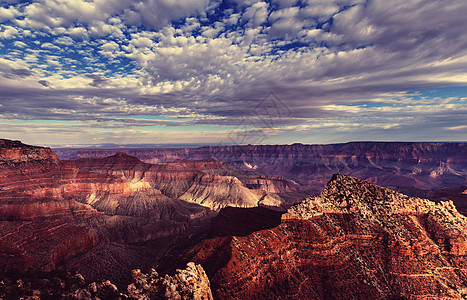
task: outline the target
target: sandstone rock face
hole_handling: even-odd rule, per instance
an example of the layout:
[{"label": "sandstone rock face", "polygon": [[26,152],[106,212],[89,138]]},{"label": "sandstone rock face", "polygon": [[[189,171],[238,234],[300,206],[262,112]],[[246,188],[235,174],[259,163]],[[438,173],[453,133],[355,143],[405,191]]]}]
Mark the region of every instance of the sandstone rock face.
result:
[{"label": "sandstone rock face", "polygon": [[[117,276],[128,268],[147,266],[151,261],[146,257],[157,256],[157,251],[166,251],[164,247],[150,251],[147,245],[130,246],[135,243],[141,243],[174,236],[183,232],[194,222],[207,216],[208,210],[201,206],[165,196],[160,191],[144,181],[135,181],[110,174],[94,172],[78,167],[75,162],[58,161],[50,149],[30,146],[7,140],[0,140],[0,270],[16,269],[27,270],[53,270],[59,268],[78,270],[93,279],[102,272]],[[167,247],[171,247],[171,242],[166,241]]]},{"label": "sandstone rock face", "polygon": [[133,298],[138,299],[161,299],[212,300],[213,298],[209,280],[203,268],[199,265],[189,262],[186,268],[177,270],[174,276],[165,275],[165,277],[161,277],[153,268],[149,274],[145,274],[138,270],[133,270],[133,279],[134,283],[128,286],[128,295]]},{"label": "sandstone rock face", "polygon": [[[328,180],[335,173],[340,173],[360,178],[375,184],[392,188],[410,187],[419,190],[432,190],[445,189],[467,184],[467,143],[421,143],[399,142],[351,142],[353,143],[322,145],[304,145],[300,144],[286,145],[254,145],[209,147],[178,149],[134,149],[124,150],[127,154],[137,157],[145,162],[154,163],[172,161],[176,159],[204,159],[213,157],[218,160],[228,162],[231,166],[266,174],[280,175],[301,183],[309,187],[309,191],[317,194],[321,191]],[[102,157],[114,154],[115,150],[55,149],[61,159],[73,159],[85,157]]]},{"label": "sandstone rock face", "polygon": [[247,235],[222,236],[204,241],[195,247],[186,255],[186,259],[202,265],[210,278],[213,294],[218,299],[465,299],[467,295],[467,219],[457,211],[452,202],[435,203],[424,199],[412,198],[358,179],[342,175],[335,175],[319,196],[310,198],[290,208],[281,218],[281,223],[277,227],[260,230]]},{"label": "sandstone rock face", "polygon": [[300,192],[300,186],[280,176],[268,176],[232,168],[226,163],[211,159],[200,160],[196,161],[182,160],[159,164],[147,164],[134,157],[122,153],[118,153],[110,157],[94,159],[80,159],[76,161],[77,167],[96,173],[116,176],[133,183],[151,187],[156,190],[163,196],[195,203],[217,210],[228,205],[240,207],[254,207],[260,205],[278,207],[285,207],[291,202],[302,199],[305,195]]},{"label": "sandstone rock face", "polygon": [[297,185],[281,176],[266,176],[232,168],[226,163],[210,159],[198,161],[181,160],[162,164],[146,164],[136,158],[121,153],[103,159],[83,159],[76,161],[59,161],[50,149],[30,146],[13,141],[1,140],[0,153],[0,269],[53,270],[57,268],[78,271],[90,279],[102,278],[110,274],[110,278],[120,284],[125,278],[119,276],[136,267],[147,268],[163,257],[178,244],[192,243],[191,238],[200,240],[207,229],[212,211],[230,205],[245,207],[262,205],[283,208],[283,203],[292,203],[304,196],[297,191]]}]

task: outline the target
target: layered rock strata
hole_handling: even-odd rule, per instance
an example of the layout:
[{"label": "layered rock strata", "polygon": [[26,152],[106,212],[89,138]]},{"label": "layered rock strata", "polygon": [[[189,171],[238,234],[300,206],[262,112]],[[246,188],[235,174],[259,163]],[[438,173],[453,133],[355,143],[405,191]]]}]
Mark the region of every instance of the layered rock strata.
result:
[{"label": "layered rock strata", "polygon": [[357,177],[382,186],[393,188],[409,188],[428,191],[451,188],[467,184],[467,143],[430,143],[408,142],[352,142],[341,144],[317,145],[294,144],[290,145],[248,145],[169,149],[138,149],[116,150],[76,149],[55,149],[62,159],[72,159],[88,157],[104,157],[122,151],[149,163],[156,163],[172,161],[178,159],[201,159],[214,158],[218,160],[228,162],[231,166],[266,174],[280,175],[308,186],[310,191],[318,193],[323,189],[328,179],[335,173],[340,173]]},{"label": "layered rock strata", "polygon": [[155,165],[144,163],[138,159],[121,153],[103,159],[86,159],[75,161],[60,161],[49,148],[29,146],[17,141],[0,140],[0,269],[52,270],[56,269],[75,270],[92,279],[105,277],[109,273],[119,283],[123,282],[126,271],[136,267],[147,268],[173,251],[177,245],[193,244],[204,236],[212,211],[228,205],[247,207],[262,205],[280,207],[285,203],[292,203],[303,196],[297,192],[297,185],[279,176],[266,176],[232,168],[228,164],[211,159],[198,161],[179,161]]},{"label": "layered rock strata", "polygon": [[25,145],[16,141],[0,140],[0,270],[18,269],[25,270],[53,270],[59,268],[78,270],[94,278],[106,273],[117,276],[130,268],[147,265],[154,262],[159,252],[163,252],[172,246],[170,241],[165,242],[166,246],[152,250],[143,244],[154,240],[176,236],[182,233],[193,223],[206,217],[210,210],[195,204],[167,197],[147,182],[132,181],[110,174],[94,172],[78,167],[75,162],[58,160],[50,149]]},{"label": "layered rock strata", "polygon": [[157,164],[144,163],[134,157],[122,153],[118,153],[110,157],[93,159],[80,159],[76,161],[78,167],[97,173],[115,176],[134,183],[147,184],[168,197],[195,203],[217,210],[225,206],[248,207],[255,207],[259,205],[278,207],[286,207],[291,202],[302,199],[304,194],[300,192],[300,186],[280,176],[267,176],[233,168],[226,163],[212,159],[194,161],[186,160],[177,160],[172,162]]},{"label": "layered rock strata", "polygon": [[[467,297],[467,218],[458,213],[451,201],[437,204],[428,200],[409,197],[355,178],[335,174],[319,196],[310,198],[292,207],[283,215],[279,226],[259,230],[247,235],[227,235],[224,229],[221,236],[203,241],[186,255],[186,259],[201,264],[210,278],[214,297],[218,299],[436,299],[463,299]],[[239,218],[243,214],[238,210]]]}]

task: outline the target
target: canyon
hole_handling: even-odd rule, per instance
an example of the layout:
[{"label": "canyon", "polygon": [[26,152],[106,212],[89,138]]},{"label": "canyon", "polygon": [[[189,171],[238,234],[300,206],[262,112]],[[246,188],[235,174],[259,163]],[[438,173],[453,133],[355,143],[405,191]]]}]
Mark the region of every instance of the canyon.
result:
[{"label": "canyon", "polygon": [[257,173],[279,175],[296,182],[307,188],[307,193],[317,195],[322,190],[329,179],[335,172],[359,178],[375,184],[404,192],[416,196],[421,195],[430,196],[433,191],[467,185],[467,143],[384,142],[351,142],[342,144],[314,145],[295,144],[289,145],[239,145],[192,148],[118,149],[99,149],[59,148],[53,149],[61,159],[93,158],[110,156],[119,151],[138,158],[147,163],[169,162],[178,159],[204,159],[213,158],[217,160],[226,162],[233,167],[253,171]]},{"label": "canyon", "polygon": [[91,280],[110,275],[111,279],[119,283],[129,279],[129,270],[138,267],[147,269],[177,244],[200,240],[209,226],[209,220],[220,209],[228,205],[242,207],[268,206],[283,210],[303,197],[298,185],[280,176],[267,176],[233,168],[227,164],[213,159],[194,161],[177,161],[155,165],[142,162],[136,158],[120,153],[105,158],[70,161],[60,161],[51,149],[26,145],[18,141],[0,140],[0,269],[7,270],[13,268],[25,270],[51,270],[60,269],[78,271]]},{"label": "canyon", "polygon": [[1,298],[16,295],[43,295],[81,299],[109,298],[152,299],[344,299],[464,299],[467,295],[467,220],[465,216],[467,163],[464,143],[352,143],[331,145],[227,146],[178,149],[154,149],[100,150],[54,149],[26,145],[18,141],[0,139],[0,274]]},{"label": "canyon", "polygon": [[156,268],[168,274],[162,277],[154,268],[145,273],[138,269],[131,271],[132,282],[124,288],[119,288],[107,279],[88,283],[80,275],[46,273],[33,276],[29,275],[7,274],[0,284],[3,288],[0,295],[45,295],[75,299],[94,299],[98,298],[119,299],[362,299],[465,299],[467,292],[467,219],[459,213],[451,201],[437,203],[424,199],[411,197],[349,176],[334,174],[319,196],[312,196],[282,212],[262,207],[245,208],[225,207],[211,221],[210,236],[181,254],[161,262]]},{"label": "canyon", "polygon": [[306,195],[300,192],[300,186],[295,183],[280,176],[262,175],[249,171],[237,169],[224,162],[218,161],[212,158],[200,160],[179,160],[163,163],[154,164],[144,163],[135,157],[119,152],[114,155],[103,158],[95,158],[79,159],[75,161],[78,167],[96,173],[116,176],[131,182],[143,182],[158,190],[165,196],[196,203],[206,206],[213,210],[217,210],[228,205],[239,207],[254,207],[260,205],[278,207],[288,206],[288,199],[300,199]]}]

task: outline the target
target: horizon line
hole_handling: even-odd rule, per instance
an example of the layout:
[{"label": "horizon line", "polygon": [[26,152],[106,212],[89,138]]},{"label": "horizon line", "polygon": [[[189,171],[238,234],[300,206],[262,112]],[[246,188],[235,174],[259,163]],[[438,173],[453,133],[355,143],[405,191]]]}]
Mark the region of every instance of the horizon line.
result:
[{"label": "horizon line", "polygon": [[275,143],[267,144],[240,144],[202,143],[175,143],[153,144],[149,143],[127,144],[106,143],[98,144],[58,144],[48,145],[44,144],[40,146],[48,147],[53,149],[66,148],[73,149],[71,148],[80,149],[90,149],[111,150],[118,148],[123,149],[159,148],[190,148],[213,147],[240,146],[284,146],[301,145],[305,146],[320,145],[331,145],[357,143],[467,143],[467,141],[383,141],[361,140],[331,143],[303,143],[299,142],[295,143],[273,144]]}]

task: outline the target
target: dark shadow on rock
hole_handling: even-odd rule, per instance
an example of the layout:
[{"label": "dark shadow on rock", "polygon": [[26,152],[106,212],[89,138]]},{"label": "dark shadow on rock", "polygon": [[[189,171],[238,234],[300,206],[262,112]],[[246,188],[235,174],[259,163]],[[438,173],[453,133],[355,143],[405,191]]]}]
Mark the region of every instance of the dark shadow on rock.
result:
[{"label": "dark shadow on rock", "polygon": [[226,207],[220,210],[218,215],[211,220],[211,229],[213,237],[232,236],[246,236],[254,232],[276,227],[280,225],[283,212],[273,210],[261,207],[246,208]]}]

